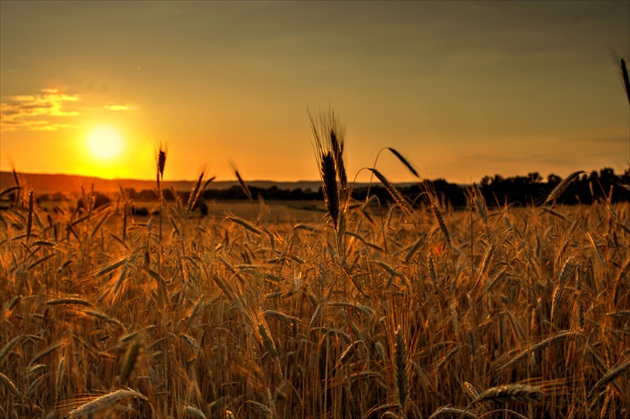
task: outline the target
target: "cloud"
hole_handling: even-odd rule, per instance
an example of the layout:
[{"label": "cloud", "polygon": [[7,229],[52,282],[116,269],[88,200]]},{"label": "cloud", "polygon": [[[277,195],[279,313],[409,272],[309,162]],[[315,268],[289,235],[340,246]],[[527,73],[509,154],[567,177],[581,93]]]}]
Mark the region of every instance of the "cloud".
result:
[{"label": "cloud", "polygon": [[8,101],[0,103],[0,131],[55,131],[72,126],[65,121],[60,122],[59,118],[74,117],[79,115],[78,111],[72,109],[72,104],[79,101],[79,96],[66,94],[56,89],[43,89],[35,95],[24,95],[12,96]]},{"label": "cloud", "polygon": [[98,111],[126,112],[136,110],[135,106],[128,104],[117,104],[113,101],[103,103],[103,98],[95,98],[89,95],[68,94],[56,89],[45,88],[34,94],[24,94],[12,96],[7,100],[0,103],[0,131],[56,131],[75,126],[72,119],[87,111],[91,112]]},{"label": "cloud", "polygon": [[113,111],[134,111],[136,108],[134,106],[128,105],[108,105],[104,106],[105,109]]}]

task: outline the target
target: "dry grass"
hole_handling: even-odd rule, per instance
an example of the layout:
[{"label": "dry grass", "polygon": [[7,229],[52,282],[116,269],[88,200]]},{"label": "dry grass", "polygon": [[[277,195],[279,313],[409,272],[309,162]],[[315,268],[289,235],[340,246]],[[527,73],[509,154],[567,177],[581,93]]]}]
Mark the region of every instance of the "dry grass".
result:
[{"label": "dry grass", "polygon": [[479,199],[471,199],[469,210],[457,212],[445,205],[401,210],[361,205],[345,205],[344,257],[339,255],[339,231],[325,219],[298,224],[274,221],[273,217],[196,219],[164,203],[163,215],[171,217],[160,235],[157,218],[141,222],[125,211],[126,206],[45,213],[27,193],[22,204],[0,214],[0,417],[196,417],[200,418],[399,417],[488,417],[503,416],[565,418],[624,417],[629,415],[630,286],[628,281],[630,206],[600,204],[589,207],[515,208],[488,209]]}]

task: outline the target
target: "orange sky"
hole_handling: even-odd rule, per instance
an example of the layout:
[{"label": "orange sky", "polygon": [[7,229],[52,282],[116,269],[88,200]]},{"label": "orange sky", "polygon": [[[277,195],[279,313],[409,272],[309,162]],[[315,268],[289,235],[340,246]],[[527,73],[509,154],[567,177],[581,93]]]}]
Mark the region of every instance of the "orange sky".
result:
[{"label": "orange sky", "polygon": [[[415,164],[423,177],[469,183],[497,173],[508,176],[537,171],[544,176],[611,167],[619,172],[628,168],[630,157],[629,109],[611,49],[627,59],[630,51],[630,2],[454,2],[64,2],[1,2],[0,54],[1,119],[0,170],[82,174],[112,178],[155,178],[155,144],[169,144],[165,179],[194,179],[204,164],[220,180],[234,179],[228,161],[234,161],[245,180],[311,180],[318,179],[307,110],[335,108],[346,126],[347,158],[350,177],[372,164],[379,149],[393,146]],[[88,137],[97,128],[110,128],[122,138],[121,153],[109,158],[97,157],[88,147]],[[384,153],[376,166],[393,181],[408,181],[412,178],[391,155]],[[364,169],[358,179],[369,177]]]}]

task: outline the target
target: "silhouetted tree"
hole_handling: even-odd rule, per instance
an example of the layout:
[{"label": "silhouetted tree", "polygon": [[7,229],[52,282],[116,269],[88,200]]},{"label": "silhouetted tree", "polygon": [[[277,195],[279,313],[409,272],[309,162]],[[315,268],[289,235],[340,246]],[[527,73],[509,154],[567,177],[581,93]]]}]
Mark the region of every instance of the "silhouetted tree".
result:
[{"label": "silhouetted tree", "polygon": [[[95,192],[86,198],[92,200],[93,204],[92,208],[95,209],[107,205],[111,204],[111,199],[107,196],[99,192]],[[82,210],[86,210],[87,206],[82,196],[77,202],[77,211]]]},{"label": "silhouetted tree", "polygon": [[547,176],[547,182],[549,186],[554,185],[554,186],[558,184],[562,181],[562,178],[552,173]]}]

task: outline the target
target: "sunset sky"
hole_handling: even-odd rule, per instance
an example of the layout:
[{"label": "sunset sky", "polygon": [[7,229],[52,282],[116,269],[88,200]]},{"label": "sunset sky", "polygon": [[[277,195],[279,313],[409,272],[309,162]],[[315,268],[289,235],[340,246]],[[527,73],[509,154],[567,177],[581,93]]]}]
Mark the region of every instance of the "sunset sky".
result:
[{"label": "sunset sky", "polygon": [[[194,179],[204,165],[220,180],[234,180],[229,162],[233,161],[246,180],[314,180],[318,178],[308,114],[333,107],[346,127],[346,153],[349,179],[372,164],[381,147],[394,147],[415,164],[423,177],[462,183],[478,181],[485,175],[568,174],[578,169],[591,170],[610,167],[621,173],[630,163],[630,113],[614,53],[630,59],[630,1],[394,2],[262,2],[34,1],[0,2],[1,17],[0,58],[1,116],[0,169],[27,172],[66,173],[115,178],[155,178],[155,144],[169,144],[165,180]],[[377,166],[392,182],[413,180],[391,154],[381,154]],[[365,169],[358,180],[368,179]]]}]

